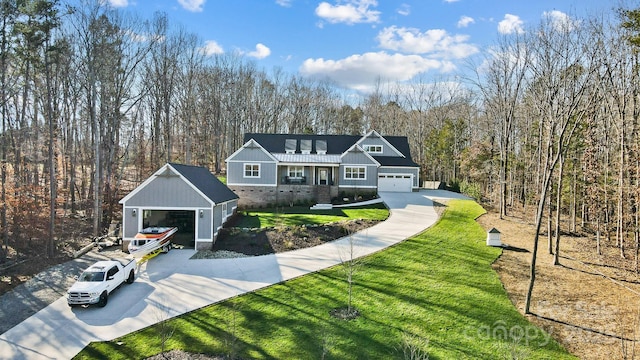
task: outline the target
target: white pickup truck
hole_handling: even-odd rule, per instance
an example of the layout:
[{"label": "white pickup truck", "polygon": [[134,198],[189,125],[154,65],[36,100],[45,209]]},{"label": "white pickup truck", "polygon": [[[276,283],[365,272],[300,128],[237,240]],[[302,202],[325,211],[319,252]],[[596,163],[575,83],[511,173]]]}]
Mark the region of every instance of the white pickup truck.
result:
[{"label": "white pickup truck", "polygon": [[122,260],[99,261],[94,264],[85,270],[67,292],[67,301],[69,306],[74,306],[96,304],[103,308],[107,303],[109,294],[125,282],[129,284],[134,282],[135,278],[135,269],[136,263],[134,259],[129,260]]}]

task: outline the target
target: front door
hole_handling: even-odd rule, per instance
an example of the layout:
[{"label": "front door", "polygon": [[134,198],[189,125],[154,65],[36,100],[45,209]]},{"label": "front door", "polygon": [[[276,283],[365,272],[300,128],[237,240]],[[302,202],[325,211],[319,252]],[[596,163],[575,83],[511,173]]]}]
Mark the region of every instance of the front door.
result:
[{"label": "front door", "polygon": [[327,185],[328,183],[328,174],[329,172],[327,168],[320,168],[318,171],[318,184],[321,185]]}]

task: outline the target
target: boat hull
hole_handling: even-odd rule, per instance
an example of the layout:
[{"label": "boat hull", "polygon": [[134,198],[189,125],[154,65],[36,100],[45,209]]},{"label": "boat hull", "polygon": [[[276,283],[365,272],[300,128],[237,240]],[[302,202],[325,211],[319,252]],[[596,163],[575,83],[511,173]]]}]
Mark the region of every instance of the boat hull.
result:
[{"label": "boat hull", "polygon": [[171,244],[173,238],[178,229],[177,227],[150,227],[144,229],[135,235],[134,239],[130,243],[128,247],[129,253],[135,258],[140,258],[159,249],[168,248]]}]

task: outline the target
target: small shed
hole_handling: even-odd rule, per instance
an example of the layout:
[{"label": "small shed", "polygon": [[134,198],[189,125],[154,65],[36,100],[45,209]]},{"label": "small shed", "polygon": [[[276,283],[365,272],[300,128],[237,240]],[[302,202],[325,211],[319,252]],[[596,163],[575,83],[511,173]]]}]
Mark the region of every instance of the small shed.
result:
[{"label": "small shed", "polygon": [[488,231],[487,236],[486,245],[489,246],[495,246],[500,247],[502,246],[501,239],[501,233],[496,228],[492,228],[492,229]]},{"label": "small shed", "polygon": [[210,249],[217,238],[218,232],[226,221],[235,213],[238,202],[238,196],[219,180],[207,169],[203,167],[171,163],[167,163],[120,201],[123,207],[122,233],[123,245],[125,249],[139,230],[151,226],[177,226],[178,230],[173,241],[188,248],[193,248],[197,250]]}]

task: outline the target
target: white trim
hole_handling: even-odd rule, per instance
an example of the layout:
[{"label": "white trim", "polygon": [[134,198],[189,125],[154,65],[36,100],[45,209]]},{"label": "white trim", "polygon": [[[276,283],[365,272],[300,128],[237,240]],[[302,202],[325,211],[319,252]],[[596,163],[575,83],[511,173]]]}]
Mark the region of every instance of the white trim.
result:
[{"label": "white trim", "polygon": [[169,168],[174,173],[184,182],[195,191],[199,195],[213,206],[215,206],[215,202],[210,199],[203,193],[194,185],[189,181],[178,171],[174,168],[168,163],[167,163],[149,177],[141,184],[132,191],[129,194],[119,201],[119,203],[123,204],[136,194],[143,188],[154,180]]},{"label": "white trim", "polygon": [[[259,163],[249,162],[245,162],[243,165],[243,178],[249,178],[253,179],[262,177],[261,176],[261,164]],[[252,175],[247,176],[247,166],[257,166],[257,175]],[[253,174],[254,170],[253,168],[249,171]]]},{"label": "white trim", "polygon": [[248,163],[246,162],[265,164],[274,164],[278,162],[270,161],[264,161],[256,160],[258,161],[250,160],[230,160],[232,161],[228,161],[228,163]]},{"label": "white trim", "polygon": [[270,183],[268,184],[262,184],[244,183],[228,183],[227,186],[246,186],[250,187],[257,186],[272,187],[276,187],[279,185]]},{"label": "white trim", "polygon": [[[372,154],[383,154],[384,152],[384,145],[370,144],[364,144],[362,147],[365,152]],[[369,149],[372,147],[378,147],[381,149],[378,151],[373,151]]]},{"label": "white trim", "polygon": [[[343,180],[351,180],[366,181],[367,179],[367,166],[361,165],[357,165],[359,166],[345,166],[343,172]],[[363,169],[364,171],[363,175],[364,175],[362,178],[358,177],[355,178],[353,177],[350,178],[346,177],[347,173],[347,168],[356,169]],[[359,171],[358,174],[360,173]]]},{"label": "white trim", "polygon": [[369,133],[365,135],[359,140],[355,143],[358,145],[374,134],[378,137],[382,139],[387,145],[388,146],[400,156],[406,159],[406,155],[405,155],[398,150],[392,145],[382,136],[377,132],[378,131],[373,130],[369,132]]},{"label": "white trim", "polygon": [[[291,179],[301,179],[305,176],[304,175],[305,166],[301,165],[288,165],[287,168],[287,176]],[[301,176],[291,176],[291,172],[292,168],[296,168],[296,171],[295,171],[297,174],[298,167],[301,171]]]},{"label": "white trim", "polygon": [[293,162],[281,162],[276,165],[281,166],[299,166],[318,167],[338,167],[342,164],[340,163],[315,163],[299,162],[301,163]]},{"label": "white trim", "polygon": [[[375,160],[372,156],[361,148],[358,144],[355,144],[341,154],[341,160],[347,154],[355,150],[357,150],[363,153],[366,157],[370,159],[373,164],[370,164],[378,167],[382,165],[381,164]],[[343,163],[339,164],[342,165],[346,165]],[[361,165],[368,165],[366,164],[358,164]]]},{"label": "white trim", "polygon": [[377,186],[373,186],[365,185],[367,186],[349,185],[340,185],[337,187],[342,188],[354,188],[363,189],[368,188],[373,189],[377,189]]},{"label": "white trim", "polygon": [[250,143],[254,145],[260,149],[270,158],[275,162],[277,162],[277,160],[256,141],[252,138],[244,144],[243,145],[242,147],[237,150],[231,155],[225,159],[225,162],[234,161],[230,159],[235,156],[245,148],[249,147]]}]

